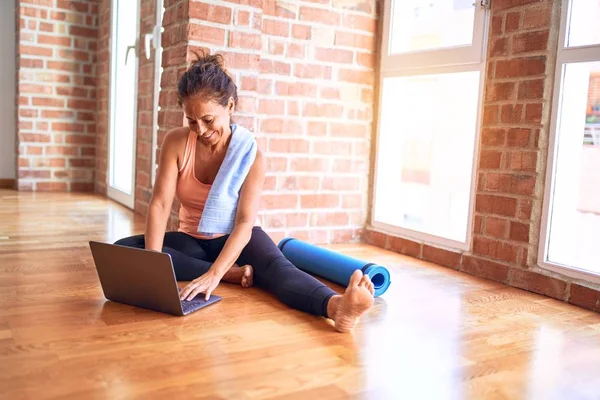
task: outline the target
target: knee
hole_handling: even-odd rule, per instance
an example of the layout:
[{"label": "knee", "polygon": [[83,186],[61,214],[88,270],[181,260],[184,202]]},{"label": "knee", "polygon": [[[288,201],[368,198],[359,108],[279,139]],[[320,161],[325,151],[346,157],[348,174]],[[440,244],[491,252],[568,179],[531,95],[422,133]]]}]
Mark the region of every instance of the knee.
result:
[{"label": "knee", "polygon": [[118,240],[113,244],[117,245],[129,247],[138,247],[142,246],[143,248],[144,244],[143,241],[138,240],[134,237],[127,237]]}]

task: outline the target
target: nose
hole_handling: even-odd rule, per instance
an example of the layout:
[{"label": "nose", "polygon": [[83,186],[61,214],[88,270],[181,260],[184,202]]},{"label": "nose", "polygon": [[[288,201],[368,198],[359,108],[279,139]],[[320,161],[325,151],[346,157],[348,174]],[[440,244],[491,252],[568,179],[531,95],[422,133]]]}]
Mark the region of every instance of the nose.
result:
[{"label": "nose", "polygon": [[208,129],[207,128],[203,123],[198,123],[198,134],[203,135],[207,132]]}]

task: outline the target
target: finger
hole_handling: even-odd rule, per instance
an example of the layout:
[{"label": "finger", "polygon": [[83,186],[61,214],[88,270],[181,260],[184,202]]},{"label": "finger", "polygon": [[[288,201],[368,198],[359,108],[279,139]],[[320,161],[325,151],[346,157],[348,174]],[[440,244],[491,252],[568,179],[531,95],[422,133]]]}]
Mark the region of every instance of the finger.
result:
[{"label": "finger", "polygon": [[184,300],[192,288],[192,285],[194,285],[190,283],[183,288],[180,293],[180,300]]},{"label": "finger", "polygon": [[211,295],[213,289],[208,288],[210,289],[206,290],[205,299],[205,301],[208,301],[210,299],[210,295]]},{"label": "finger", "polygon": [[183,300],[189,300],[193,293],[199,285],[198,283],[193,283],[188,286],[186,291],[185,292],[182,297]]},{"label": "finger", "polygon": [[195,298],[198,294],[204,292],[205,288],[205,285],[201,284],[198,284],[195,289],[192,291],[187,300],[191,300]]}]

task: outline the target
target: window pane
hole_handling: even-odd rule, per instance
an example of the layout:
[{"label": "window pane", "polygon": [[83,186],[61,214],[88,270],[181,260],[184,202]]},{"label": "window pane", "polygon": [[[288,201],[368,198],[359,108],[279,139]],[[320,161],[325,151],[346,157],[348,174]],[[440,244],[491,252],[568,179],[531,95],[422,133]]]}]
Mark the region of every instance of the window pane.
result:
[{"label": "window pane", "polygon": [[[422,232],[462,242],[466,240],[477,116],[480,75],[478,71],[433,75],[385,78],[383,84],[381,126],[378,153],[376,200],[374,216],[375,221]],[[461,93],[460,101],[456,101],[456,93]]]},{"label": "window pane", "polygon": [[473,0],[394,0],[393,4],[390,37],[390,53],[393,54],[471,45],[473,36],[475,9]]},{"label": "window pane", "polygon": [[118,1],[116,34],[114,39],[116,43],[115,48],[116,54],[114,67],[116,71],[115,75],[116,81],[114,88],[113,107],[114,125],[111,138],[114,161],[113,168],[111,172],[111,186],[112,186],[130,195],[133,191],[132,171],[134,130],[136,114],[135,107],[137,100],[135,96],[136,84],[136,66],[138,61],[134,50],[130,50],[126,58],[128,46],[136,44],[137,28],[136,24],[129,23],[133,15],[137,15],[137,1]]},{"label": "window pane", "polygon": [[555,185],[552,195],[552,206],[550,214],[548,261],[594,272],[600,273],[600,265],[598,261],[598,247],[600,243],[600,62],[588,63],[566,64],[564,72],[564,80],[561,93],[562,108],[558,117],[557,140],[558,148],[554,181]]},{"label": "window pane", "polygon": [[567,37],[567,47],[591,45],[596,44],[600,44],[600,24],[597,22],[600,21],[600,0],[573,0],[571,3],[571,12]]}]

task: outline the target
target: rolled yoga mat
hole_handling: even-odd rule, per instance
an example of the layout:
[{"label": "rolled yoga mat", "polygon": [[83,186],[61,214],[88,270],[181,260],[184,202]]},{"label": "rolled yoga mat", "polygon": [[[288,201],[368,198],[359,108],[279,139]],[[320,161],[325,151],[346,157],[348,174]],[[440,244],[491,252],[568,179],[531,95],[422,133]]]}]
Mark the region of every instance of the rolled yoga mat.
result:
[{"label": "rolled yoga mat", "polygon": [[383,266],[371,263],[336,252],[292,238],[285,238],[279,242],[278,247],[287,259],[300,269],[307,272],[347,287],[351,276],[354,271],[358,269],[370,277],[375,289],[374,297],[378,297],[384,293],[390,285],[391,279],[389,271]]}]

